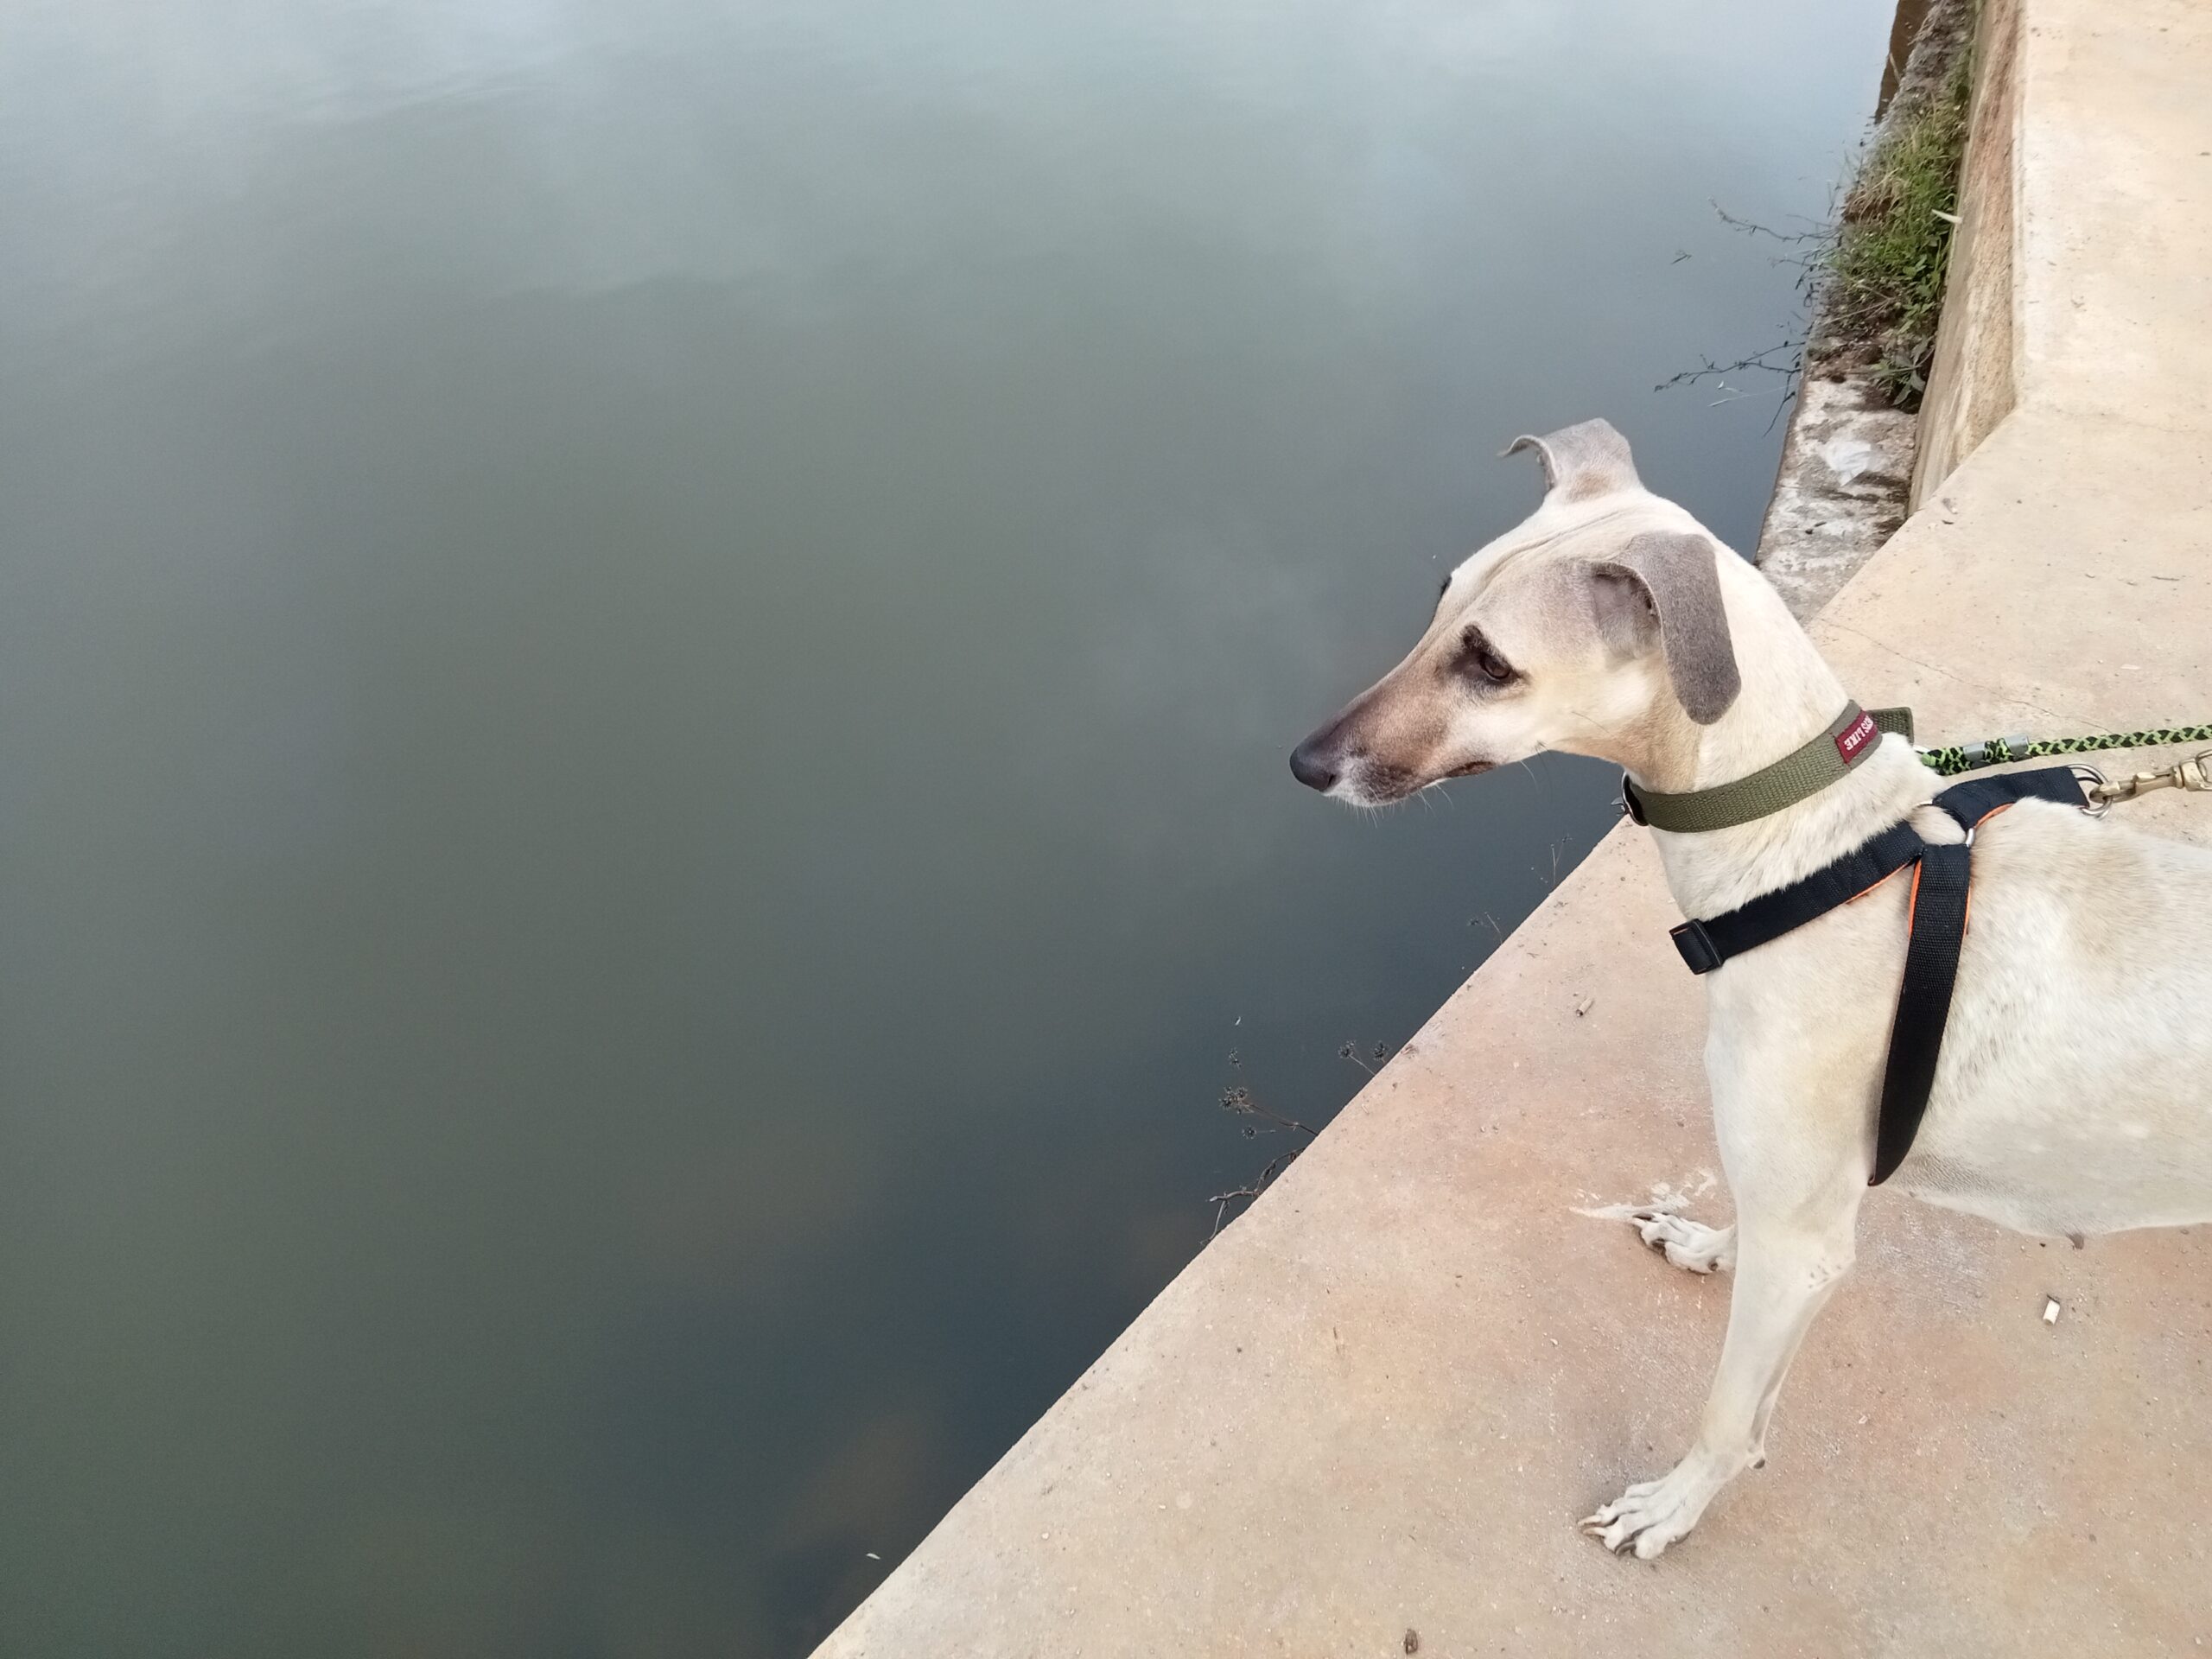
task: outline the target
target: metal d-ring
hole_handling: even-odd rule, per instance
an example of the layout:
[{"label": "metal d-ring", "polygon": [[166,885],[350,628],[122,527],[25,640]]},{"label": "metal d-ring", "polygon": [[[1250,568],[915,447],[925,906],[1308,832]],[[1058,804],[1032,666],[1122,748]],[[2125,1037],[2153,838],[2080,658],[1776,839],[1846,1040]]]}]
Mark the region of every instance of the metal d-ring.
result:
[{"label": "metal d-ring", "polygon": [[2069,770],[2084,786],[2088,798],[2082,809],[2091,818],[2101,818],[2108,813],[2115,798],[2101,792],[2111,789],[2112,785],[2100,769],[2085,763],[2075,762],[2069,765]]}]

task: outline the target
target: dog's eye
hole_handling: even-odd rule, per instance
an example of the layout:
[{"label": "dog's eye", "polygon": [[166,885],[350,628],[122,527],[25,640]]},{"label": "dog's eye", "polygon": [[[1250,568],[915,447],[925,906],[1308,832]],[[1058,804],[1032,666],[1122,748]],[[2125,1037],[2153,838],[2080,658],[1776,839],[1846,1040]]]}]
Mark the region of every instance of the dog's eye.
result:
[{"label": "dog's eye", "polygon": [[1470,625],[1462,633],[1463,660],[1470,672],[1491,683],[1503,684],[1515,677],[1515,671],[1493,648],[1478,627]]}]

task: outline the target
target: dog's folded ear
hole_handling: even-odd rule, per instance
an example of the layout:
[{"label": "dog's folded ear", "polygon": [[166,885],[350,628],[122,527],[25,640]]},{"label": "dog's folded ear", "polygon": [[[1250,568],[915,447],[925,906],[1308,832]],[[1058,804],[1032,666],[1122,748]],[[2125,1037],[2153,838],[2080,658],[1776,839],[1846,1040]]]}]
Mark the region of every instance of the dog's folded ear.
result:
[{"label": "dog's folded ear", "polygon": [[1656,631],[1675,695],[1693,720],[1703,725],[1715,722],[1734,702],[1742,689],[1716,566],[1717,556],[1729,556],[1705,535],[1682,531],[1646,531],[1633,537],[1617,558],[1592,564],[1593,601],[1601,632],[1618,647],[1630,650],[1647,649]]},{"label": "dog's folded ear", "polygon": [[1537,449],[1544,467],[1548,493],[1569,501],[1587,499],[1640,486],[1629,445],[1618,431],[1601,418],[1573,424],[1541,436],[1525,435],[1516,438],[1503,454],[1510,455],[1529,447]]}]

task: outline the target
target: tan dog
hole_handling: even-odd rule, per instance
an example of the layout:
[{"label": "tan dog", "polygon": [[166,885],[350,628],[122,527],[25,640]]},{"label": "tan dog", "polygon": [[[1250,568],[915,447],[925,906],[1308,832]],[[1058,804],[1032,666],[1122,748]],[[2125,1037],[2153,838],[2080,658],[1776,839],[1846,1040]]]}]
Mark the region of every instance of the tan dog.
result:
[{"label": "tan dog", "polygon": [[[1407,658],[1297,749],[1291,766],[1301,782],[1350,803],[1391,803],[1435,782],[1557,748],[1619,763],[1643,789],[1680,793],[1743,779],[1818,735],[1846,704],[1846,691],[1766,581],[1678,507],[1643,489],[1621,435],[1594,420],[1536,440],[1549,486],[1540,510],[1452,573],[1430,624]],[[2029,1233],[2076,1234],[2204,1222],[2212,1210],[2212,853],[2135,834],[2056,804],[2029,800],[1986,823],[1976,836],[1972,915],[1928,1114],[1894,1187]],[[1664,1478],[1635,1485],[1582,1524],[1610,1548],[1654,1558],[1691,1529],[1724,1484],[1759,1461],[1779,1386],[1806,1330],[1853,1262],[1855,1222],[1872,1166],[1878,1090],[1907,938],[1908,881],[1894,880],[1709,974],[1707,1071],[1737,1224],[1719,1230],[1653,1210],[1624,1212],[1680,1267],[1735,1268],[1728,1332],[1694,1446]],[[1791,808],[1731,830],[1655,836],[1672,893],[1687,917],[1710,918],[1800,879],[1908,817],[1928,842],[1957,842],[1963,832],[1929,803],[1938,780],[1894,735],[1846,776]]]}]

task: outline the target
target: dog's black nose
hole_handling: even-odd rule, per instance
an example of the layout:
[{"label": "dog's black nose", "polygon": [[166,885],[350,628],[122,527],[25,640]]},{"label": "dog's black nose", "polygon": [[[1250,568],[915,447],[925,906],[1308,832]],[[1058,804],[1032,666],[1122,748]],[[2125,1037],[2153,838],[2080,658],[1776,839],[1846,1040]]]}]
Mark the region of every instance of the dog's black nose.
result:
[{"label": "dog's black nose", "polygon": [[1310,738],[1293,750],[1290,759],[1290,768],[1298,781],[1313,789],[1325,792],[1337,782],[1340,775],[1339,770],[1323,757],[1314,740]]}]

